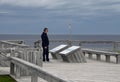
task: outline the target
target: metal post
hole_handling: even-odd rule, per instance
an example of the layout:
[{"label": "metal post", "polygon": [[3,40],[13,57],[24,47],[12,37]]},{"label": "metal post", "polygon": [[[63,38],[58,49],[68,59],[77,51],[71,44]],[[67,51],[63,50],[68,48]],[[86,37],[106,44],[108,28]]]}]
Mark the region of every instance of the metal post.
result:
[{"label": "metal post", "polygon": [[71,25],[70,23],[68,27],[69,29],[69,40],[71,40],[71,37],[72,33],[71,35],[72,31]]},{"label": "metal post", "polygon": [[68,42],[71,47],[72,42],[71,44],[72,36],[72,29],[71,24],[68,24],[69,33],[69,37]]}]

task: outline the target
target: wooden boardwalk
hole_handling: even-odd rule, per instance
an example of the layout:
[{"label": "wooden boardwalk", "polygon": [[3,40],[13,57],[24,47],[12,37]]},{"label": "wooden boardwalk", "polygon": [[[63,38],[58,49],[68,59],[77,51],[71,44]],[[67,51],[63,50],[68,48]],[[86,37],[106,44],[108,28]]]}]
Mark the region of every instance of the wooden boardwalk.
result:
[{"label": "wooden boardwalk", "polygon": [[[59,59],[59,60],[52,59],[51,54],[50,57],[50,62],[44,62],[42,68],[38,66],[36,66],[36,61],[31,63],[28,62],[23,60],[23,59],[28,60],[29,58],[26,53],[28,52],[22,53],[22,57],[20,54],[20,56],[22,59],[15,57],[14,56],[18,56],[19,58],[19,53],[16,55],[16,51],[15,53],[13,53],[15,46],[17,49],[21,48],[25,49],[30,47],[29,46],[22,44],[18,44],[5,41],[1,41],[1,46],[0,44],[1,49],[5,49],[12,48],[12,50],[10,50],[10,53],[12,53],[11,57],[9,57],[11,60],[11,69],[10,71],[10,67],[0,67],[0,75],[7,74],[11,74],[15,75],[13,76],[17,81],[18,82],[47,82],[47,81],[51,82],[120,82],[120,64],[115,64],[115,57],[112,56],[111,59],[110,63],[104,61],[105,59],[105,58],[102,54],[100,61],[95,60],[96,56],[98,58],[96,55],[92,55],[94,56],[90,59],[87,59],[87,63],[69,63],[63,62],[63,61]],[[23,72],[20,68],[19,70],[19,66],[23,67],[23,68],[31,73],[32,78],[29,76],[25,76],[19,77],[24,71]],[[32,56],[35,56],[32,51],[30,58],[32,60],[34,60]],[[89,57],[88,54],[90,53],[85,53],[85,56],[88,57]],[[41,57],[37,57],[36,55],[35,60],[38,58],[41,59]],[[42,77],[37,80],[38,75],[40,77]],[[17,68],[16,69],[15,71],[13,67]],[[0,54],[4,55],[3,52]],[[45,79],[46,80],[42,80],[41,78]],[[38,63],[41,61],[37,62]],[[93,54],[95,54],[94,52]],[[5,57],[7,57],[6,55]]]},{"label": "wooden boardwalk", "polygon": [[92,60],[86,60],[89,62],[85,63],[70,63],[58,62],[57,60],[57,62],[53,60],[54,61],[52,61],[49,63],[44,63],[43,69],[44,68],[52,72],[54,72],[61,76],[63,76],[68,79],[71,80],[73,80],[75,82],[120,82],[120,65],[116,64],[109,63],[103,62]]},{"label": "wooden boardwalk", "polygon": [[[57,74],[58,76],[68,80],[72,80],[74,82],[120,82],[120,64],[108,63],[101,61],[91,60],[87,59],[87,63],[66,63],[61,60],[53,60],[51,57],[50,62],[44,62],[43,65],[43,69],[50,71],[53,74]],[[19,82],[30,82],[30,77],[26,76],[28,77],[22,77],[19,79],[16,80]],[[9,73],[9,68],[6,68],[0,67],[0,74],[3,73]],[[47,81],[41,80],[40,77],[38,82],[45,82]]]}]

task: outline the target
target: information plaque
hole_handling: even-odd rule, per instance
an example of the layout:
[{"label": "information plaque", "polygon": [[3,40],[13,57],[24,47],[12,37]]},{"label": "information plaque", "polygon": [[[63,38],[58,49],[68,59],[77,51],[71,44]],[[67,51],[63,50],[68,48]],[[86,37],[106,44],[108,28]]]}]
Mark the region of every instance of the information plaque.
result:
[{"label": "information plaque", "polygon": [[81,46],[72,46],[64,50],[59,53],[61,56],[63,60],[63,61],[68,62],[72,62],[77,63],[86,62],[85,56],[84,56],[82,51],[80,47]]},{"label": "information plaque", "polygon": [[61,59],[61,57],[58,53],[67,48],[68,48],[68,45],[61,44],[63,45],[60,45],[56,47],[51,50],[50,49],[51,56],[52,54],[53,59]]}]

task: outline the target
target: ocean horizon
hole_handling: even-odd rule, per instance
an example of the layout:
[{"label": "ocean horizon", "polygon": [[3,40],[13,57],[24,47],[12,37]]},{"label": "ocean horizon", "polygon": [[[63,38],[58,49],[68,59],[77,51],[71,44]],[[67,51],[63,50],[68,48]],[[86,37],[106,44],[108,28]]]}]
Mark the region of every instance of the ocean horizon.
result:
[{"label": "ocean horizon", "polygon": [[[61,34],[57,35],[59,34],[54,35],[48,34],[49,39],[52,40],[73,40],[88,41],[120,41],[120,35],[64,35],[63,34],[59,35]],[[41,40],[41,35],[39,34],[0,34],[0,40],[21,40],[25,41],[26,44],[31,46],[32,48],[34,46],[34,42],[38,40]],[[97,44],[90,44],[86,46],[86,44],[82,46],[87,47],[101,48],[102,50],[103,46],[105,48],[111,48],[109,49],[113,48],[110,46],[114,46],[112,44],[108,45],[99,44],[95,45]],[[51,43],[50,47],[51,45],[51,49],[52,48],[60,44],[55,44]]]},{"label": "ocean horizon", "polygon": [[[105,41],[103,40],[114,41],[120,41],[120,35],[111,35],[113,34],[109,35],[111,34],[107,35],[101,35],[103,34],[99,35],[93,35],[89,34],[91,35],[86,34],[88,35],[74,34],[70,35],[64,34],[48,34],[49,38],[49,39],[53,40],[51,39],[65,40],[63,39],[67,40],[71,39],[72,40],[98,40]],[[0,34],[0,40],[10,40],[13,39],[11,40],[16,39],[41,39],[41,34]]]}]

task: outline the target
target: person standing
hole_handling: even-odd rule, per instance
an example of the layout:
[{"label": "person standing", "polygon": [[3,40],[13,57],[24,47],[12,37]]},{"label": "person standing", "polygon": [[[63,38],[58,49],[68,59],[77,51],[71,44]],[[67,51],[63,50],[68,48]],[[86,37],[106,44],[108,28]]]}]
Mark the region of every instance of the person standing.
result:
[{"label": "person standing", "polygon": [[48,28],[44,28],[43,33],[41,35],[42,42],[43,54],[43,61],[48,61],[49,63],[49,39],[47,34],[48,32]]}]

